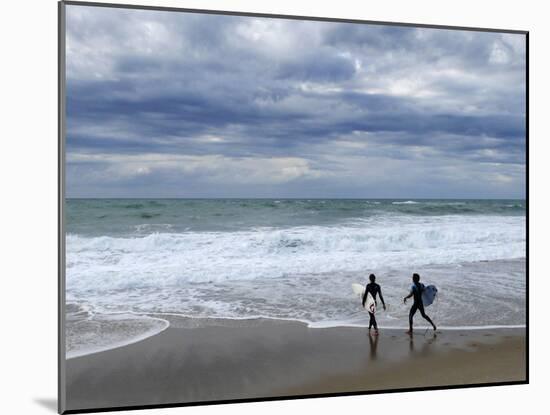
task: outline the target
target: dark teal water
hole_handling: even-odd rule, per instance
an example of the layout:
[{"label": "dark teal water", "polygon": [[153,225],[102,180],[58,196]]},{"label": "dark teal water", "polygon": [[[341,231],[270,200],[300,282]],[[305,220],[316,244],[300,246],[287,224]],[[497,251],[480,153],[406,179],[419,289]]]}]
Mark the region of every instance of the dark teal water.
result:
[{"label": "dark teal water", "polygon": [[375,217],[407,216],[418,217],[457,215],[524,216],[526,211],[525,200],[369,200],[269,199],[68,199],[67,204],[67,230],[69,234],[90,235],[142,235],[158,232],[214,231],[235,231],[263,227],[282,228],[317,225],[321,226],[336,225],[359,219],[371,219]]}]

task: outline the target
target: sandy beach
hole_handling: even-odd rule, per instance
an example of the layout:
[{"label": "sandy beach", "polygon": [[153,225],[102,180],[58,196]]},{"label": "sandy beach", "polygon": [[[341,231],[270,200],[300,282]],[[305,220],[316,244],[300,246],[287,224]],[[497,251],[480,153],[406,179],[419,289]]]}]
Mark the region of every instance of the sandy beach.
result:
[{"label": "sandy beach", "polygon": [[277,320],[206,320],[170,318],[170,327],[161,333],[131,345],[67,360],[67,410],[179,403],[201,402],[364,391],[502,382],[520,382],[526,380],[525,343],[525,329],[439,330],[435,333],[419,328],[411,338],[399,329],[382,330],[379,337],[370,336],[364,327],[309,328],[301,323]]}]

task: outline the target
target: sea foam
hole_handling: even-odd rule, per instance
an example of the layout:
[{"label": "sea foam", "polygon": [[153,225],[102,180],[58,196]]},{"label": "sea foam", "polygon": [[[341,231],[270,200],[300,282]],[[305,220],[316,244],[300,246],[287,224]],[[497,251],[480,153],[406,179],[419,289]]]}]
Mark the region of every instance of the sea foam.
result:
[{"label": "sea foam", "polygon": [[98,283],[117,288],[125,288],[136,283],[141,286],[157,284],[275,278],[290,274],[319,273],[353,271],[390,265],[396,267],[525,257],[525,225],[522,217],[465,217],[414,218],[406,221],[395,218],[379,221],[365,221],[339,226],[326,227],[314,226],[279,229],[264,228],[237,232],[204,232],[156,233],[141,237],[85,237],[74,235],[67,235],[67,288],[93,289]]}]

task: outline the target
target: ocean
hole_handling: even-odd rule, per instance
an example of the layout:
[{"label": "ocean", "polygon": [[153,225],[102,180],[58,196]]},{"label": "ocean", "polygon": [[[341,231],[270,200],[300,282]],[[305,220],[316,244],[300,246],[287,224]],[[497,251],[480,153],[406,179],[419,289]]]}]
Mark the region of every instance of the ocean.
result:
[{"label": "ocean", "polygon": [[[368,326],[368,316],[351,290],[351,282],[367,283],[369,273],[375,273],[389,308],[376,316],[381,327],[406,327],[409,305],[403,305],[402,299],[410,290],[412,272],[420,273],[422,283],[436,285],[440,291],[436,303],[425,310],[441,328],[524,326],[526,314],[526,204],[524,200],[420,200],[224,199],[69,199],[66,203],[66,289],[68,350],[74,355],[105,344],[117,344],[165,328],[161,315],[172,314],[195,318],[247,319],[258,318],[299,320],[313,327]],[[90,334],[86,322],[103,327],[99,336]],[[426,325],[418,314],[416,321],[419,326]]]}]

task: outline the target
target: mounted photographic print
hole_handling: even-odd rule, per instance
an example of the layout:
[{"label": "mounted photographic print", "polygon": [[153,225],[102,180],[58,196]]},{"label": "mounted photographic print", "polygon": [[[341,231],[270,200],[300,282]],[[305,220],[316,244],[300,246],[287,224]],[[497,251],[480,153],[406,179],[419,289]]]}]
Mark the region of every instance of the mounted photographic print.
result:
[{"label": "mounted photographic print", "polygon": [[527,32],[148,7],[61,2],[60,10],[60,294],[59,411],[74,412],[281,399],[526,383],[528,330],[527,219]]}]

